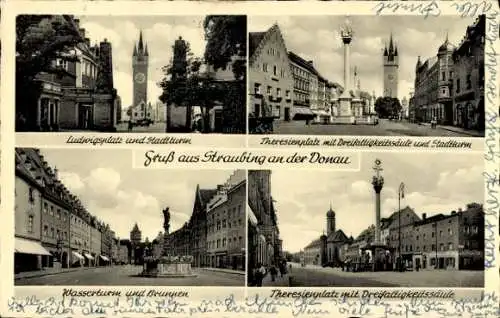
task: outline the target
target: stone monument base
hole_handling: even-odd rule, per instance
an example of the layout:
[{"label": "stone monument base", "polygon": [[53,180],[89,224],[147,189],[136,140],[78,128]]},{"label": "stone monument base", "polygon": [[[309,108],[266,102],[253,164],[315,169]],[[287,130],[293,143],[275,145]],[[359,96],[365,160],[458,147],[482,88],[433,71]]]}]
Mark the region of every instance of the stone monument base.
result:
[{"label": "stone monument base", "polygon": [[174,278],[193,277],[198,276],[192,272],[191,261],[187,261],[177,260],[171,261],[163,259],[158,260],[147,260],[144,264],[143,270],[140,276],[149,277],[165,277]]}]

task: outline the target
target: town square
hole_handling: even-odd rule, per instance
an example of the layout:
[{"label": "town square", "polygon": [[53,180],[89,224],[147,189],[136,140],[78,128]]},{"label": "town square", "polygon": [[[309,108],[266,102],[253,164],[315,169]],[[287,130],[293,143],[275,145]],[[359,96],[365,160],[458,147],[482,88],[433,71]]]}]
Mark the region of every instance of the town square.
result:
[{"label": "town square", "polygon": [[249,99],[249,132],[255,134],[339,135],[381,135],[484,137],[484,57],[485,15],[476,18],[407,16],[403,17],[353,16],[346,17],[338,16],[288,16],[250,17],[249,22]]},{"label": "town square", "polygon": [[[484,287],[484,229],[483,192],[478,174],[482,171],[482,166],[469,163],[479,161],[480,155],[467,155],[461,158],[440,154],[419,154],[419,162],[414,162],[412,153],[365,153],[362,158],[360,172],[339,172],[294,171],[293,175],[281,170],[249,171],[249,202],[248,232],[249,286],[287,286],[388,287]],[[420,169],[422,164],[427,165],[426,169]]]},{"label": "town square", "polygon": [[14,259],[15,285],[164,285],[187,286],[245,286],[246,250],[245,234],[246,170],[209,170],[174,170],[144,172],[132,169],[132,154],[126,150],[98,150],[90,152],[84,149],[54,149],[16,148],[15,246]]}]

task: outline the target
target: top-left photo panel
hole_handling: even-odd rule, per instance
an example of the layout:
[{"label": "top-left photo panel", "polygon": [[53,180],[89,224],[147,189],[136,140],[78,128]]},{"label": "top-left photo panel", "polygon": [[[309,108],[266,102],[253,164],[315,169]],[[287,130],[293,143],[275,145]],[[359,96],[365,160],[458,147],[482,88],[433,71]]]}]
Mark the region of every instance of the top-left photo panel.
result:
[{"label": "top-left photo panel", "polygon": [[231,15],[188,16],[110,16],[40,15],[18,15],[16,19],[16,132],[100,132],[246,134],[247,17]]}]

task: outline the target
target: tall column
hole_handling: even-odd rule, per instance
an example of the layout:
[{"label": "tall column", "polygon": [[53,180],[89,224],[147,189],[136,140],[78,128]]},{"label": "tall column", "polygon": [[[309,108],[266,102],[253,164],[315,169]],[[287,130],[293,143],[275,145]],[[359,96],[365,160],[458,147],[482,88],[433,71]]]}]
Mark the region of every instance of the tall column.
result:
[{"label": "tall column", "polygon": [[342,34],[342,38],[344,45],[344,92],[345,92],[349,93],[350,89],[350,47],[351,37],[347,36],[347,32]]},{"label": "tall column", "polygon": [[381,215],[381,211],[380,194],[382,190],[384,182],[384,178],[380,174],[382,170],[381,164],[382,164],[381,160],[376,159],[373,169],[375,171],[375,175],[373,176],[372,183],[375,193],[376,198],[375,203],[375,213],[376,217],[375,232],[375,243],[380,245],[381,241],[380,222]]}]

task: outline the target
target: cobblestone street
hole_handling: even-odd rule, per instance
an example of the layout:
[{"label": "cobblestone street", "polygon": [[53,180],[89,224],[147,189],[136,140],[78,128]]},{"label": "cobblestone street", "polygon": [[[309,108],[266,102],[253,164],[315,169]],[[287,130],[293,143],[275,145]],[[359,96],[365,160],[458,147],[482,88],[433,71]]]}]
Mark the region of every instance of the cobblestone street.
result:
[{"label": "cobblestone street", "polygon": [[142,266],[125,265],[123,266],[118,266],[91,268],[82,268],[76,271],[65,272],[56,274],[19,279],[15,280],[15,285],[92,285],[115,286],[245,286],[245,277],[244,272],[239,273],[233,272],[196,268],[192,271],[198,276],[185,278],[150,278],[137,276],[142,270]]}]

